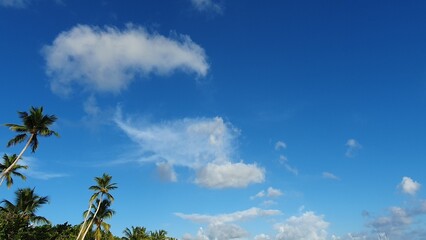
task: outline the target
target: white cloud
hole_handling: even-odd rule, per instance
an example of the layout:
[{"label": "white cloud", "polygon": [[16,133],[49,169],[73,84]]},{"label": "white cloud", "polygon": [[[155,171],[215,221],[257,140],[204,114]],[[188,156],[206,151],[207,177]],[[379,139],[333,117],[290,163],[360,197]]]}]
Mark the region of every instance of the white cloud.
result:
[{"label": "white cloud", "polygon": [[279,232],[276,236],[276,240],[323,240],[327,239],[327,230],[329,223],[325,221],[323,216],[319,216],[312,212],[306,212],[299,217],[293,216],[287,219],[284,223],[276,224],[275,229]]},{"label": "white cloud", "polygon": [[161,180],[171,182],[176,182],[177,180],[177,174],[174,170],[172,165],[162,162],[164,163],[157,163],[157,173]]},{"label": "white cloud", "polygon": [[0,0],[0,6],[8,7],[19,8],[23,8],[27,6],[30,2],[29,0]]},{"label": "white cloud", "polygon": [[271,239],[269,235],[263,234],[258,234],[260,235],[256,235],[254,238],[254,240],[269,240]]},{"label": "white cloud", "polygon": [[234,223],[238,222],[261,217],[278,215],[282,213],[278,210],[265,210],[257,208],[251,208],[243,211],[239,211],[227,214],[211,215],[191,214],[175,213],[175,215],[183,219],[191,221],[196,223],[207,224],[207,228],[205,232],[201,227],[198,232],[196,237],[192,237],[191,235],[187,235],[185,239],[203,240],[206,239],[218,239],[223,240],[244,238],[248,236],[248,232]]},{"label": "white cloud", "polygon": [[137,76],[145,76],[151,74],[166,75],[178,70],[192,72],[200,76],[205,76],[209,68],[204,50],[186,35],[178,35],[174,38],[163,36],[157,33],[149,33],[144,28],[128,25],[126,29],[120,30],[114,27],[98,27],[83,25],[77,25],[70,30],[63,32],[56,37],[52,44],[44,47],[43,52],[46,62],[46,70],[51,79],[51,88],[53,92],[63,95],[71,94],[73,87],[79,86],[86,90],[97,92],[109,92],[118,93],[122,90],[127,88],[131,81]]},{"label": "white cloud", "polygon": [[197,177],[195,183],[205,187],[212,188],[240,188],[245,187],[253,183],[260,183],[264,181],[265,177],[265,173],[264,169],[260,168],[255,164],[235,163],[228,162],[219,164],[213,163],[209,163],[204,167],[200,169],[197,173]]},{"label": "white cloud", "polygon": [[277,197],[283,195],[282,191],[278,189],[272,188],[274,187],[270,187],[266,190],[267,191],[263,190],[259,192],[254,196],[250,197],[251,199],[267,197]]},{"label": "white cloud", "polygon": [[275,150],[277,150],[286,149],[287,147],[286,143],[282,141],[277,141],[275,145]]},{"label": "white cloud", "polygon": [[288,172],[289,172],[297,176],[298,174],[299,173],[297,168],[293,167],[290,165],[286,163],[285,162],[284,166]]},{"label": "white cloud", "polygon": [[328,172],[323,172],[322,175],[323,178],[328,179],[335,180],[339,180],[341,179],[332,173]]},{"label": "white cloud", "polygon": [[278,210],[265,210],[258,208],[251,208],[246,210],[225,214],[213,215],[191,214],[175,213],[175,215],[183,219],[192,221],[196,223],[219,224],[231,223],[260,217],[278,215],[282,212]]},{"label": "white cloud", "polygon": [[219,14],[223,13],[223,9],[222,6],[217,3],[214,2],[214,0],[190,0],[195,9],[196,9],[199,11],[212,11]]},{"label": "white cloud", "polygon": [[97,103],[96,99],[92,94],[83,104],[83,108],[86,114],[90,116],[96,116],[100,113],[100,109]]},{"label": "white cloud", "polygon": [[135,142],[139,145],[140,149],[138,161],[144,162],[167,163],[171,166],[181,166],[193,169],[196,173],[195,183],[201,186],[209,188],[236,188],[245,187],[250,184],[263,182],[265,178],[265,170],[259,167],[255,164],[248,164],[241,162],[234,163],[233,159],[236,151],[236,145],[235,141],[240,132],[231,125],[224,122],[222,118],[218,117],[214,118],[206,118],[186,119],[153,124],[147,123],[138,125],[129,120],[123,120],[119,112],[115,120],[118,127],[123,131]]},{"label": "white cloud", "polygon": [[404,176],[400,184],[398,186],[402,192],[411,195],[415,195],[420,188],[421,188],[421,184],[408,177]]},{"label": "white cloud", "polygon": [[362,147],[357,140],[353,139],[348,139],[346,143],[347,150],[346,151],[345,156],[348,157],[353,157]]}]

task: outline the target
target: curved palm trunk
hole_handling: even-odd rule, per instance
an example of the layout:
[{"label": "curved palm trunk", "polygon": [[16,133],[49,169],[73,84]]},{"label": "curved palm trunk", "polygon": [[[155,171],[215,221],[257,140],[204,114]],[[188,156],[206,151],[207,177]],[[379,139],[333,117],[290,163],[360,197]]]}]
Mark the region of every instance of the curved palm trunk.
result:
[{"label": "curved palm trunk", "polygon": [[80,229],[79,233],[76,239],[77,240],[79,240],[79,238],[85,229],[85,227],[89,214],[90,210],[92,206],[93,201],[89,201],[89,207],[88,209],[82,225]]},{"label": "curved palm trunk", "polygon": [[100,208],[100,207],[102,200],[103,195],[101,195],[99,199],[100,200],[94,215],[93,216],[83,235],[81,239],[82,240],[84,240],[86,235],[87,235],[88,232],[91,227],[96,216]]},{"label": "curved palm trunk", "polygon": [[16,158],[14,162],[6,169],[1,173],[0,178],[2,178],[0,185],[1,186],[4,180],[5,176],[17,163],[29,146],[35,134],[31,134],[31,135],[26,144],[22,150]]}]

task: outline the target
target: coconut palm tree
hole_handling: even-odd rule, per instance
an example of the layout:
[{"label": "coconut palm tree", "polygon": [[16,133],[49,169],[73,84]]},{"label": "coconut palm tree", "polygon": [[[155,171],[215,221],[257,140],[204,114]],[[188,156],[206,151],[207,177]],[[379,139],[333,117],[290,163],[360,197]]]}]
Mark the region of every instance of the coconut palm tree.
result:
[{"label": "coconut palm tree", "polygon": [[133,227],[132,225],[131,229],[127,228],[123,231],[124,235],[123,240],[150,240],[150,237],[145,227]]},{"label": "coconut palm tree", "polygon": [[110,230],[110,224],[106,223],[105,220],[111,218],[115,213],[115,211],[110,208],[111,202],[109,199],[105,199],[101,200],[100,199],[96,199],[96,204],[92,204],[92,211],[88,212],[86,210],[85,214],[89,216],[88,219],[95,224],[95,229],[94,234],[95,240],[99,240],[101,239],[103,234],[110,235],[111,235]]},{"label": "coconut palm tree", "polygon": [[17,214],[21,216],[26,220],[30,222],[35,224],[42,223],[48,224],[50,222],[44,217],[36,215],[37,210],[41,207],[49,202],[48,196],[42,197],[34,193],[34,189],[26,188],[23,189],[18,189],[15,193],[15,203],[9,202],[11,201],[5,200],[1,201],[0,204],[5,205],[0,207],[0,210],[10,212]]},{"label": "coconut palm tree", "polygon": [[31,147],[33,153],[37,149],[39,144],[38,140],[38,136],[48,137],[52,135],[59,136],[57,132],[49,129],[49,128],[58,118],[54,115],[43,115],[43,107],[35,108],[37,107],[31,107],[29,112],[18,112],[19,118],[22,118],[23,125],[13,124],[4,124],[10,129],[18,133],[15,137],[8,142],[7,147],[9,147],[23,142],[27,140],[26,144],[14,161],[9,167],[2,171],[0,177],[4,178],[7,173],[14,167],[27,149],[29,147]]},{"label": "coconut palm tree", "polygon": [[95,191],[95,192],[92,196],[89,201],[89,206],[90,204],[89,211],[92,207],[92,204],[95,199],[100,200],[96,202],[98,203],[97,209],[94,214],[94,215],[87,226],[87,228],[85,225],[88,220],[89,213],[88,210],[85,215],[85,219],[83,223],[79,234],[77,237],[78,240],[80,236],[83,233],[81,240],[85,240],[84,239],[87,233],[91,227],[96,216],[101,206],[102,201],[104,198],[109,200],[110,202],[114,202],[114,197],[108,191],[113,190],[117,188],[116,183],[111,183],[112,176],[109,175],[105,173],[100,177],[95,177],[95,180],[97,184],[90,187],[88,188],[91,190]]},{"label": "coconut palm tree", "polygon": [[160,231],[151,232],[150,237],[153,240],[165,240],[169,239],[167,237],[167,231],[163,230],[158,230]]},{"label": "coconut palm tree", "polygon": [[[17,171],[18,170],[22,168],[27,170],[28,166],[26,166],[17,164],[12,167],[10,171],[5,174],[3,178],[1,178],[0,183],[0,187],[5,179],[6,181],[7,187],[10,188],[13,184],[13,180],[12,176],[16,176],[21,178],[22,180],[26,180],[26,176],[25,176]],[[14,154],[10,156],[6,154],[4,154],[3,159],[3,163],[0,163],[0,171],[2,171],[8,168],[16,159],[17,156],[18,155]]]}]

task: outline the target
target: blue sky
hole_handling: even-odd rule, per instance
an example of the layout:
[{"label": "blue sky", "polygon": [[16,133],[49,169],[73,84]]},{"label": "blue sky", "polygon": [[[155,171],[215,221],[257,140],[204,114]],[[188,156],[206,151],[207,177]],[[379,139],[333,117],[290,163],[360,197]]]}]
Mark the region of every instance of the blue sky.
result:
[{"label": "blue sky", "polygon": [[[278,240],[371,239],[426,239],[426,198],[423,186],[425,182],[426,102],[426,3],[422,1],[235,1],[222,0],[136,1],[0,0],[0,73],[3,104],[0,123],[19,123],[16,111],[26,111],[31,106],[44,106],[45,113],[58,115],[59,120],[52,128],[60,133],[60,138],[41,139],[37,153],[26,152],[23,163],[30,165],[27,182],[18,181],[9,191],[3,185],[0,190],[2,198],[10,199],[18,187],[35,187],[39,195],[48,195],[52,201],[39,212],[54,223],[80,223],[91,193],[87,188],[94,184],[93,178],[107,172],[120,187],[113,193],[116,199],[112,206],[118,212],[110,221],[113,233],[120,235],[127,226],[146,226],[149,230],[164,229],[178,239],[274,239]],[[4,126],[0,131],[1,152],[18,153],[23,146],[6,148],[6,142],[15,135]]]}]

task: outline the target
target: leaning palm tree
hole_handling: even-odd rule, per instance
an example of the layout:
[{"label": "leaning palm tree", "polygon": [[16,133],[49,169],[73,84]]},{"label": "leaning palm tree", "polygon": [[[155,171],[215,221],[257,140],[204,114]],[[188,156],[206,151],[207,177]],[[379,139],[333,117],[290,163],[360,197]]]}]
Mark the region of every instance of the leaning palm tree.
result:
[{"label": "leaning palm tree", "polygon": [[[81,240],[85,240],[84,239],[92,225],[95,218],[101,206],[102,200],[105,198],[112,202],[114,201],[114,197],[108,191],[113,190],[117,188],[116,183],[111,183],[112,176],[109,175],[104,173],[101,177],[95,177],[95,180],[97,184],[90,187],[88,188],[91,190],[95,191],[95,192],[92,196],[89,201],[89,211],[87,211],[85,215],[85,219],[81,227],[80,233],[78,234],[77,239],[78,240],[80,239],[79,237],[81,236]],[[88,214],[93,204],[92,204],[94,200],[100,200],[96,202],[98,203],[98,205],[95,212],[93,217],[90,221],[88,225],[86,227],[86,223],[88,220],[89,214]]]},{"label": "leaning palm tree", "polygon": [[22,119],[23,125],[13,124],[4,124],[10,129],[18,133],[15,137],[8,142],[7,147],[9,147],[23,142],[27,140],[26,144],[14,161],[9,167],[2,171],[0,178],[4,178],[7,173],[14,167],[27,149],[29,147],[31,147],[33,153],[38,147],[38,136],[48,137],[52,135],[59,136],[57,132],[49,129],[49,128],[58,118],[54,115],[43,115],[43,107],[37,108],[32,106],[28,112],[18,112],[19,117]]},{"label": "leaning palm tree", "polygon": [[89,220],[93,221],[95,228],[94,234],[95,240],[99,240],[101,239],[103,234],[110,235],[110,224],[106,223],[105,220],[111,218],[115,213],[115,211],[110,208],[111,202],[109,199],[104,199],[101,201],[100,199],[96,199],[96,204],[92,205],[93,206],[92,211],[88,212],[86,210],[86,215],[90,216],[89,217]]},{"label": "leaning palm tree", "polygon": [[[13,180],[12,176],[16,176],[21,178],[22,180],[26,180],[26,176],[25,176],[17,171],[18,170],[22,168],[27,170],[28,166],[27,166],[16,164],[11,168],[11,170],[5,174],[3,178],[1,178],[0,183],[0,187],[5,179],[6,181],[7,187],[10,188],[13,184]],[[6,154],[4,154],[3,159],[3,163],[0,163],[0,171],[2,171],[8,168],[16,159],[17,155],[15,154],[14,154],[10,156]]]},{"label": "leaning palm tree", "polygon": [[47,224],[50,222],[44,217],[36,215],[37,210],[42,206],[49,202],[48,196],[42,197],[34,193],[34,189],[26,188],[22,189],[18,189],[15,193],[15,203],[9,202],[11,201],[5,200],[1,201],[0,203],[4,205],[0,207],[0,210],[14,213],[19,215],[23,217],[27,221],[34,224],[43,223]]},{"label": "leaning palm tree", "polygon": [[150,240],[150,237],[145,227],[136,227],[132,226],[131,229],[127,228],[123,231],[124,235],[123,240]]}]

